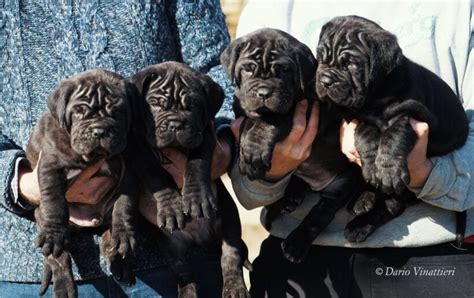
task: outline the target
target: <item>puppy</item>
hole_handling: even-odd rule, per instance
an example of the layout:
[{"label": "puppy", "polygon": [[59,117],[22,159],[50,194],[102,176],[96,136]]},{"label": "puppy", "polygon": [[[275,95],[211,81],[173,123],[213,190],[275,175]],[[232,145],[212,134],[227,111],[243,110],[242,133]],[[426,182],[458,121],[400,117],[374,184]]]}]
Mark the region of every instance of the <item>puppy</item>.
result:
[{"label": "puppy", "polygon": [[[243,278],[242,268],[247,258],[247,249],[241,238],[240,222],[236,206],[221,181],[216,181],[217,195],[211,191],[211,164],[215,139],[212,127],[212,122],[224,100],[224,91],[211,78],[181,63],[175,62],[166,62],[145,68],[130,78],[142,95],[145,101],[143,116],[146,134],[144,138],[149,142],[151,154],[145,151],[141,156],[145,157],[141,172],[145,173],[141,209],[154,210],[157,217],[146,217],[149,221],[160,227],[160,248],[178,279],[180,297],[196,297],[197,287],[186,259],[186,255],[193,246],[208,246],[219,242],[222,247],[221,262],[224,286],[223,297],[249,297]],[[166,162],[159,150],[166,148],[173,148],[184,153],[187,157],[183,189],[180,192],[170,175],[161,167],[161,163]],[[183,212],[192,216],[185,219]]]},{"label": "puppy", "polygon": [[[131,284],[135,281],[128,260],[135,243],[133,218],[136,211],[135,189],[133,178],[125,168],[128,158],[127,140],[132,122],[132,107],[135,87],[123,79],[120,75],[100,69],[81,73],[63,81],[48,98],[48,110],[40,119],[33,132],[27,147],[27,157],[33,168],[38,163],[38,179],[41,196],[41,202],[35,213],[39,234],[35,245],[41,247],[44,257],[44,274],[40,294],[44,294],[48,287],[50,280],[54,280],[54,296],[75,297],[76,293],[72,273],[70,254],[67,250],[69,238],[69,220],[74,221],[74,215],[84,216],[80,211],[87,211],[92,227],[98,227],[101,223],[105,231],[102,240],[101,247],[110,265],[115,278]],[[78,173],[100,161],[104,162],[96,175],[109,176],[117,183],[117,188],[106,196],[101,204],[90,206],[74,203],[69,205],[65,198],[67,186]]]},{"label": "puppy", "polygon": [[462,146],[467,138],[468,130],[468,121],[460,101],[447,84],[430,71],[406,58],[399,47],[396,37],[373,22],[357,16],[346,16],[335,18],[323,26],[317,50],[317,58],[319,63],[316,74],[316,90],[320,99],[333,102],[343,109],[346,119],[356,119],[360,120],[355,133],[355,144],[362,161],[362,173],[365,180],[375,187],[377,194],[362,204],[367,206],[359,210],[362,214],[347,225],[346,234],[347,240],[359,242],[365,240],[376,228],[402,213],[408,204],[414,201],[415,197],[406,187],[411,181],[406,162],[406,157],[413,147],[417,138],[410,124],[411,117],[428,123],[430,128],[427,156],[443,155]]},{"label": "puppy", "polygon": [[[221,61],[231,80],[235,82],[234,109],[236,116],[246,116],[241,126],[239,171],[251,179],[262,178],[271,166],[271,158],[275,143],[285,138],[292,128],[292,120],[296,103],[308,98],[310,105],[317,100],[314,90],[314,76],[317,64],[309,48],[285,32],[266,28],[254,32],[233,41],[221,56]],[[364,183],[357,168],[350,166],[346,157],[341,153],[339,143],[339,127],[341,120],[333,110],[333,105],[326,103],[320,103],[318,135],[313,143],[311,154],[305,162],[300,165],[294,174],[284,198],[268,209],[268,214],[265,221],[268,228],[272,220],[282,212],[290,212],[300,201],[304,194],[300,193],[306,189],[320,192],[321,198],[302,222],[282,243],[283,253],[288,260],[297,263],[303,261],[314,240],[334,217],[336,211],[361,192],[361,187]]]}]

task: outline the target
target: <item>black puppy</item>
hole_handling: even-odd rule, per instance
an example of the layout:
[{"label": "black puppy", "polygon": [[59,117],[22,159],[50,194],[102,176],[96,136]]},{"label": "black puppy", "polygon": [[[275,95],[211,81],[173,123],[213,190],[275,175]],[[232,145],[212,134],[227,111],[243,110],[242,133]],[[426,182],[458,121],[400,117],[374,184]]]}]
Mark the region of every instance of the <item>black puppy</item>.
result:
[{"label": "black puppy", "polygon": [[[230,77],[236,84],[234,99],[234,110],[237,116],[246,116],[241,128],[240,141],[240,172],[251,179],[262,178],[271,166],[271,159],[275,143],[285,138],[292,128],[292,120],[296,103],[307,98],[311,105],[316,99],[314,88],[314,76],[317,64],[309,48],[285,32],[266,28],[251,33],[232,42],[221,56],[221,61]],[[314,240],[331,221],[337,211],[353,198],[360,194],[364,184],[358,169],[351,166],[340,150],[339,141],[339,126],[341,121],[333,110],[333,105],[326,103],[320,103],[320,113],[318,135],[313,144],[311,154],[307,160],[299,166],[286,191],[285,197],[268,208],[266,226],[283,211],[291,211],[303,197],[302,191],[309,189],[320,192],[321,198],[302,222],[281,244],[285,257],[292,262],[301,262],[306,255]]]},{"label": "black puppy", "polygon": [[343,108],[346,118],[351,119],[355,118],[360,121],[355,132],[355,144],[362,161],[362,173],[365,179],[377,188],[377,197],[371,196],[368,201],[361,203],[368,208],[362,208],[364,214],[349,223],[346,230],[346,237],[351,241],[361,242],[378,227],[402,213],[407,205],[414,201],[414,195],[406,187],[410,181],[406,158],[416,142],[416,136],[409,122],[411,117],[428,123],[430,128],[429,133],[428,156],[443,155],[464,145],[468,131],[468,121],[460,101],[447,84],[430,71],[406,58],[399,47],[396,37],[373,22],[357,16],[345,16],[335,18],[323,26],[317,50],[318,67],[316,77],[316,91],[321,100],[329,100]]},{"label": "black puppy", "polygon": [[[181,63],[175,62],[166,62],[145,68],[130,78],[140,91],[146,103],[143,108],[143,114],[146,136],[151,152],[143,152],[144,162],[140,167],[144,177],[144,192],[141,198],[141,208],[154,211],[158,215],[147,219],[160,227],[160,247],[170,266],[178,278],[180,297],[196,297],[197,288],[186,259],[187,252],[194,246],[206,247],[216,243],[221,243],[222,251],[221,262],[224,286],[223,297],[249,297],[243,278],[242,267],[246,261],[247,249],[241,238],[241,228],[237,209],[231,197],[220,180],[216,182],[217,192],[213,193],[211,187],[211,164],[215,139],[212,126],[212,122],[224,99],[224,91],[211,78]],[[173,148],[186,154],[187,158],[183,188],[180,192],[170,175],[159,164],[165,162],[158,149]],[[183,215],[183,211],[193,217],[186,219]]]},{"label": "black puppy", "polygon": [[102,226],[109,230],[104,232],[101,247],[111,267],[111,271],[117,279],[130,283],[134,283],[134,277],[127,262],[135,244],[133,218],[136,211],[135,188],[132,177],[125,170],[128,133],[132,123],[132,103],[136,88],[117,74],[103,70],[95,70],[82,73],[61,82],[58,88],[48,98],[48,110],[40,119],[33,132],[27,148],[27,157],[33,168],[38,163],[38,179],[41,195],[41,204],[34,212],[39,232],[36,244],[41,248],[45,257],[44,266],[44,276],[40,293],[44,294],[48,287],[50,280],[54,280],[54,296],[67,297],[75,297],[76,293],[72,273],[70,255],[68,251],[70,208],[77,210],[83,207],[89,209],[94,208],[75,204],[69,207],[65,197],[67,186],[77,173],[102,160],[104,161],[97,175],[109,176],[118,183],[117,190],[107,195],[106,201],[99,211],[103,220]]}]

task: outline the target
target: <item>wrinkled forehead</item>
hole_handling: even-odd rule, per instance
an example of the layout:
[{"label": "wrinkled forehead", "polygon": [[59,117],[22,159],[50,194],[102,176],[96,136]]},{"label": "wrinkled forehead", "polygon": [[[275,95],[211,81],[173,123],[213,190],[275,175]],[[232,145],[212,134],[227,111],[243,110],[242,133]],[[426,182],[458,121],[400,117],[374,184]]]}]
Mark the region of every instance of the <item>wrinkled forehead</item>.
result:
[{"label": "wrinkled forehead", "polygon": [[259,38],[255,37],[250,39],[244,47],[239,58],[241,63],[245,63],[250,61],[259,62],[257,63],[267,64],[272,62],[289,63],[291,62],[291,50],[287,43],[282,41],[281,39],[271,38]]},{"label": "wrinkled forehead", "polygon": [[112,83],[98,80],[79,80],[75,85],[74,89],[71,94],[71,101],[81,101],[88,102],[92,104],[99,104],[103,101],[106,101],[127,95],[123,87]]},{"label": "wrinkled forehead", "polygon": [[165,93],[171,95],[175,93],[175,97],[179,97],[180,94],[186,92],[194,92],[198,93],[201,89],[198,83],[199,79],[195,76],[194,76],[184,71],[170,70],[168,71],[156,72],[148,87],[147,93],[155,92],[161,93]]},{"label": "wrinkled forehead", "polygon": [[322,62],[328,62],[327,59],[338,57],[345,54],[355,56],[368,55],[369,53],[368,35],[369,33],[356,27],[340,27],[338,28],[333,28],[327,32],[317,47],[317,51],[318,59]]}]

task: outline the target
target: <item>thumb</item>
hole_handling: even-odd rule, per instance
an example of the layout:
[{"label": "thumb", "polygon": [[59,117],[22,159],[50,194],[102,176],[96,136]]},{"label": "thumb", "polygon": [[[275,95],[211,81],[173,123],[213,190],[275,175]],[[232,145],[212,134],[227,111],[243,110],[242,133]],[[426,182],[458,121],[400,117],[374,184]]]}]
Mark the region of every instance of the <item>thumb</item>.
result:
[{"label": "thumb", "polygon": [[429,127],[427,123],[426,122],[422,122],[411,118],[410,120],[410,124],[412,127],[412,128],[419,139],[422,138],[427,137],[429,133]]},{"label": "thumb", "polygon": [[240,138],[240,126],[241,126],[244,119],[244,117],[239,117],[233,121],[230,125],[230,127],[236,141],[238,142]]}]

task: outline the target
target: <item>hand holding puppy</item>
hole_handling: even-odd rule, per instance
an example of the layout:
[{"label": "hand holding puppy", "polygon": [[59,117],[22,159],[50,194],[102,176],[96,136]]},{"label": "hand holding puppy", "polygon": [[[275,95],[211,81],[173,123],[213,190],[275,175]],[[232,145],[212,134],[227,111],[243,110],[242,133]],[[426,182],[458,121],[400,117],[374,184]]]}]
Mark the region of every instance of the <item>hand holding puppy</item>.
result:
[{"label": "hand holding puppy", "polygon": [[[318,130],[319,116],[319,107],[316,105],[312,105],[310,118],[307,121],[306,116],[308,105],[308,100],[297,102],[293,118],[293,124],[291,132],[283,141],[276,143],[273,153],[272,160],[272,168],[265,174],[265,179],[269,181],[277,181],[295,169],[310,156],[313,142],[316,136]],[[240,128],[243,118],[237,118],[231,125],[232,131],[237,141],[239,140]]]},{"label": "hand holding puppy", "polygon": [[[410,174],[410,184],[407,186],[414,188],[419,188],[423,186],[428,178],[433,166],[433,165],[426,155],[428,142],[429,128],[427,123],[418,121],[411,118],[410,123],[417,136],[417,142],[407,157],[407,163]],[[350,161],[359,165],[360,167],[362,165],[359,153],[357,151],[354,140],[354,134],[358,123],[357,119],[350,122],[343,121],[340,128],[340,142],[342,151]]]}]

